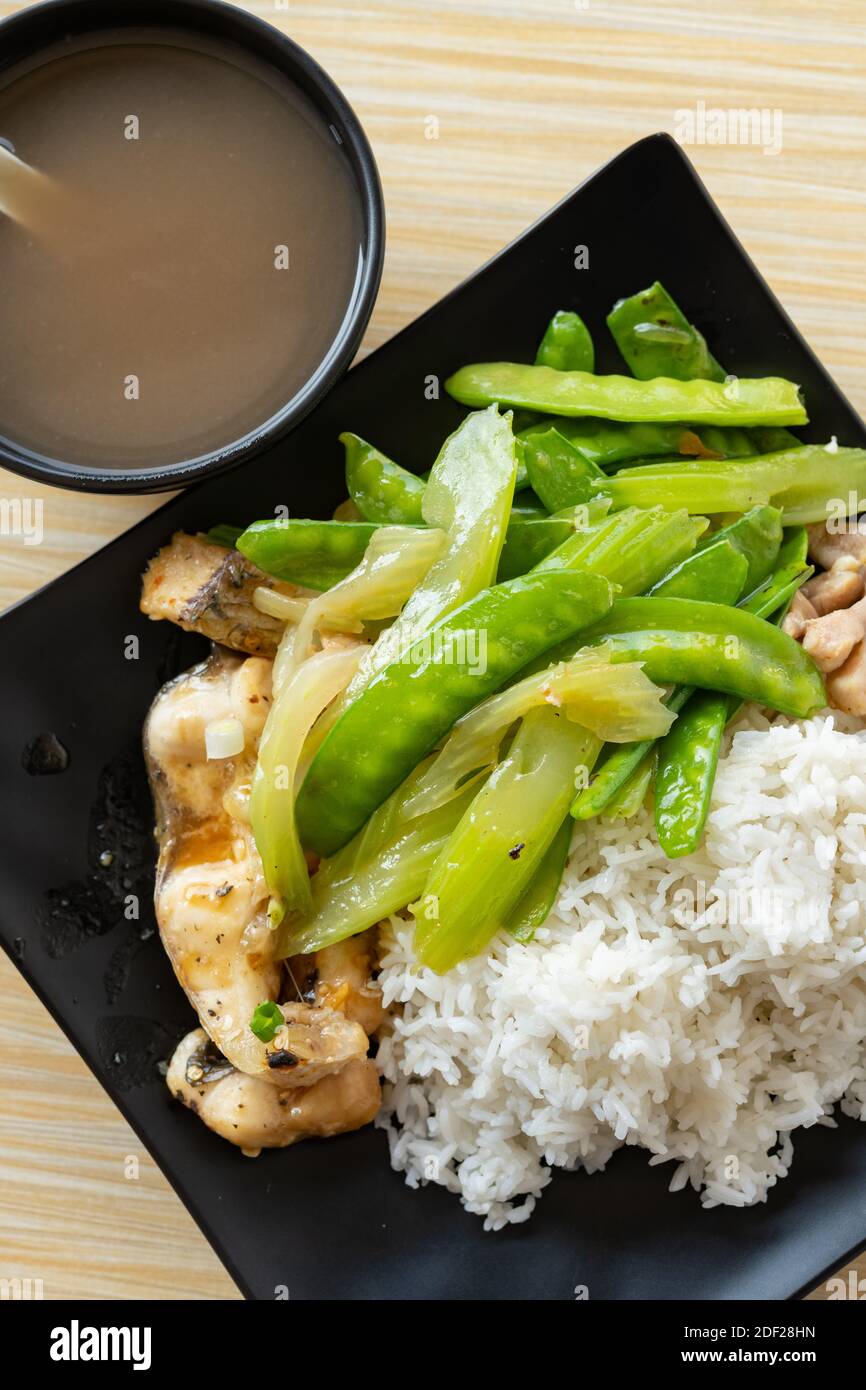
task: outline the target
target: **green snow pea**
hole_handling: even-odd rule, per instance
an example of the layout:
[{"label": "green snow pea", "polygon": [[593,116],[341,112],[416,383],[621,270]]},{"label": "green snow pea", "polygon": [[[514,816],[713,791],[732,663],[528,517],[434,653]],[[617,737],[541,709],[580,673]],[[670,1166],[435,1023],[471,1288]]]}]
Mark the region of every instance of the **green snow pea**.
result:
[{"label": "green snow pea", "polygon": [[792,448],[803,447],[803,442],[789,430],[781,427],[756,427],[748,432],[752,448],[745,450],[746,454],[760,454],[778,452]]},{"label": "green snow pea", "polygon": [[562,371],[578,370],[592,373],[594,369],[595,355],[593,341],[588,329],[578,314],[572,311],[559,310],[549,323],[536,354],[535,363]]},{"label": "green snow pea", "polygon": [[[668,734],[660,741],[655,786],[656,826],[660,844],[670,858],[693,852],[700,842],[709,809],[724,729],[743,707],[740,699],[710,691],[698,691],[684,709]],[[777,566],[772,575],[739,606],[763,619],[776,614],[774,621],[781,621],[781,610],[812,571],[806,560],[808,539],[804,528],[794,528],[786,537],[777,557]]]},{"label": "green snow pea", "polygon": [[[703,426],[698,432],[685,423],[663,424],[645,423],[637,424],[599,419],[572,419],[562,416],[546,417],[547,427],[554,427],[591,462],[604,469],[657,457],[669,458],[673,456],[698,457],[709,451],[728,457],[753,454],[755,450],[746,432],[738,428]],[[545,426],[537,423],[519,431],[518,439]]]},{"label": "green snow pea", "polygon": [[730,385],[716,381],[661,378],[643,381],[616,375],[598,376],[580,372],[559,372],[547,367],[501,362],[475,364],[461,368],[446,382],[446,390],[457,400],[469,406],[484,406],[494,403],[556,415],[597,417],[635,422],[677,422],[686,420],[696,424],[739,425],[805,424],[808,419],[797,384],[778,378],[740,379]]},{"label": "green snow pea", "polygon": [[575,532],[576,520],[573,509],[571,515],[550,516],[544,513],[519,514],[513,509],[500,559],[497,577],[499,582],[525,574],[536,566]]},{"label": "green snow pea", "polygon": [[345,465],[347,489],[365,521],[391,524],[419,524],[423,523],[422,506],[426,485],[424,480],[395,463],[373,446],[351,432],[345,432],[338,437],[345,447]]},{"label": "green snow pea", "polygon": [[[386,524],[421,524],[423,520],[423,501],[429,474],[420,477],[394,462],[373,446],[351,432],[345,432],[339,436],[344,445],[347,490],[364,520]],[[515,492],[528,488],[528,478],[519,445]]]},{"label": "green snow pea", "polygon": [[462,714],[489,695],[548,648],[609,610],[613,594],[609,583],[596,575],[558,571],[533,573],[484,590],[429,628],[388,664],[377,670],[363,690],[348,704],[317,750],[295,804],[298,828],[303,846],[327,856],[345,843]]},{"label": "green snow pea", "polygon": [[568,858],[573,829],[570,817],[566,817],[542,858],[526,890],[505,920],[505,929],[517,940],[524,943],[532,940],[537,929],[545,922],[556,901]]},{"label": "green snow pea", "polygon": [[[379,528],[379,522],[359,522],[270,519],[254,523],[244,531],[226,526],[215,527],[209,536],[217,543],[231,547],[235,545],[264,572],[278,579],[318,590],[329,589],[342,580],[360,563],[372,537]],[[511,510],[497,576],[501,580],[525,573],[575,532],[575,518],[566,516],[552,517],[542,508],[518,507]]]},{"label": "green snow pea", "polygon": [[264,572],[278,579],[321,591],[331,588],[347,576],[360,562],[378,525],[371,523],[291,519],[268,519],[252,523],[237,539],[237,549]]},{"label": "green snow pea", "polygon": [[718,539],[712,538],[711,543],[701,548],[700,538],[696,552],[670,570],[649,590],[648,594],[661,597],[675,597],[691,599],[707,599],[712,602],[734,605],[744,590],[749,570],[749,559],[737,549],[731,540],[718,533]]},{"label": "green snow pea", "polygon": [[[826,704],[823,680],[814,664],[798,643],[775,627],[746,610],[713,603],[677,598],[636,597],[616,600],[608,615],[580,634],[580,646],[611,642],[614,661],[642,661],[646,675],[657,684],[683,684],[723,692],[762,704],[803,719]],[[565,659],[577,649],[570,641],[551,654],[551,659]]]},{"label": "green snow pea", "polygon": [[583,455],[556,429],[548,425],[537,425],[524,432],[521,438],[524,459],[530,484],[548,511],[552,513],[586,501],[590,495],[589,482],[591,478],[605,478],[602,470]]},{"label": "green snow pea", "polygon": [[866,496],[866,449],[838,447],[834,452],[821,445],[801,445],[780,452],[727,461],[696,459],[682,462],[649,464],[622,469],[604,481],[590,482],[591,490],[610,497],[614,507],[660,505],[668,507],[683,507],[695,514],[746,512],[758,504],[771,504],[781,510],[785,526],[826,520],[832,508],[840,506],[850,514],[862,505],[858,500]]},{"label": "green snow pea", "polygon": [[[662,597],[678,597],[696,600],[710,598],[713,602],[734,604],[742,591],[748,568],[747,558],[735,550],[729,541],[722,539],[704,549],[699,550],[668,572],[649,593]],[[629,744],[609,746],[606,758],[598,766],[588,786],[579,793],[571,807],[571,816],[580,820],[594,818],[625,792],[626,783],[634,776],[656,744],[654,739]],[[677,686],[665,702],[669,708],[678,712],[693,693],[692,687]]]},{"label": "green snow pea", "polygon": [[657,377],[668,377],[682,380],[703,379],[722,382],[726,379],[725,370],[712,355],[702,334],[684,315],[676,303],[659,282],[655,282],[652,286],[616,303],[606,321],[621,353],[635,377],[644,380]]},{"label": "green snow pea", "polygon": [[654,745],[601,811],[601,818],[609,820],[622,820],[629,819],[636,815],[644,803],[654,776],[657,754]]},{"label": "green snow pea", "polygon": [[744,600],[740,606],[759,617],[768,618],[778,611],[813,573],[813,567],[808,564],[808,535],[804,527],[796,526],[785,530],[774,570],[767,580]]},{"label": "green snow pea", "polygon": [[[623,791],[629,781],[639,770],[647,757],[654,749],[657,740],[645,740],[623,745],[607,745],[610,751],[604,762],[597,765],[586,787],[580,790],[571,807],[571,816],[578,820],[591,819],[601,814]],[[691,687],[676,687],[665,703],[670,710],[679,711],[693,692]]]},{"label": "green snow pea", "polygon": [[[726,541],[748,560],[747,572],[741,593],[748,594],[766,581],[776,565],[783,536],[781,512],[776,508],[765,504],[753,508],[728,525],[698,540],[698,550]],[[730,601],[735,602],[739,594]]]},{"label": "green snow pea", "polygon": [[729,717],[729,697],[711,690],[697,690],[668,733],[660,740],[654,786],[655,822],[660,846],[669,859],[693,852],[700,842],[709,808],[723,734]]},{"label": "green snow pea", "polygon": [[228,549],[234,549],[244,528],[223,524],[219,524],[209,529],[207,533],[207,540]]}]

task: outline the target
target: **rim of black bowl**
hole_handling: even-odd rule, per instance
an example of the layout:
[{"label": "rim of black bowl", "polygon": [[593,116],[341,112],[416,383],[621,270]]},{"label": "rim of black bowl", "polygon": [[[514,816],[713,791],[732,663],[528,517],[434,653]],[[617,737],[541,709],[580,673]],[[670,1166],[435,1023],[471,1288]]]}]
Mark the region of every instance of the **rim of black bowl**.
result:
[{"label": "rim of black bowl", "polygon": [[355,294],[332,346],[308,381],[276,413],[258,427],[220,449],[198,456],[145,469],[89,468],[37,454],[0,435],[0,464],[13,472],[55,486],[84,491],[126,493],[168,491],[229,470],[285,437],[321,400],[348,367],[359,346],[373,310],[382,274],[385,244],[385,215],[381,184],[372,148],[354,111],[338,86],[308,52],[265,20],[222,0],[44,0],[0,22],[0,75],[51,42],[109,28],[163,25],[172,28],[203,31],[253,52],[299,86],[321,114],[346,153],[354,177],[362,218],[363,261]]}]

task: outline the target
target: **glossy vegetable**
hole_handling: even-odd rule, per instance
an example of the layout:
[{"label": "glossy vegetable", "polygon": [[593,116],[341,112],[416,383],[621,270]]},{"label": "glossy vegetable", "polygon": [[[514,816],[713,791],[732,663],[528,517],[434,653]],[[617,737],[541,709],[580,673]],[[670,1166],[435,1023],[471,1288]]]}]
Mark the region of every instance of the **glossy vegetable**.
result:
[{"label": "glossy vegetable", "polygon": [[404,525],[423,522],[422,507],[426,484],[421,478],[398,465],[377,449],[353,433],[345,432],[339,436],[345,448],[345,464],[347,489],[361,515],[368,521]]},{"label": "glossy vegetable", "polygon": [[670,424],[641,423],[637,424],[599,419],[575,419],[553,416],[519,431],[517,439],[522,440],[535,430],[554,427],[590,462],[603,469],[611,469],[618,465],[660,457],[701,457],[709,453],[723,457],[754,454],[755,450],[749,435],[741,429],[704,426],[698,431],[681,422]]},{"label": "glossy vegetable", "polygon": [[[643,661],[646,674],[657,684],[675,683],[722,691],[804,719],[824,706],[826,698],[821,675],[801,646],[787,635],[743,609],[685,599],[652,597],[618,599],[605,617],[581,635],[581,644],[611,643],[612,660]],[[567,646],[554,654],[565,658]]]},{"label": "glossy vegetable", "polygon": [[668,857],[679,857],[693,851],[700,842],[709,808],[723,732],[728,721],[729,697],[712,691],[698,690],[680,714],[669,733],[660,741],[654,787],[655,823],[660,846]]},{"label": "glossy vegetable", "polygon": [[639,738],[658,738],[669,729],[674,715],[661,701],[661,691],[647,679],[637,665],[621,664],[612,667],[604,646],[579,653],[573,660],[539,670],[481,703],[457,723],[420,783],[416,795],[407,802],[406,810],[411,816],[424,813],[454,796],[470,776],[489,768],[495,762],[506,731],[535,706],[548,705],[607,741],[623,743]]},{"label": "glossy vegetable", "polygon": [[537,573],[559,568],[579,570],[602,575],[619,588],[622,595],[639,594],[693,551],[697,539],[709,525],[705,518],[692,518],[686,513],[668,513],[659,508],[648,510],[630,508],[596,522],[577,532],[549,554],[537,567]]},{"label": "glossy vegetable", "polygon": [[525,892],[505,920],[505,929],[517,940],[524,943],[531,941],[537,930],[547,919],[555,903],[567,862],[572,834],[571,818],[566,817],[540,862]]},{"label": "glossy vegetable", "polygon": [[516,447],[509,418],[492,409],[470,414],[444,444],[428,479],[423,501],[424,522],[446,533],[445,550],[412,594],[397,620],[373,643],[346,693],[346,704],[357,696],[375,675],[408,648],[434,624],[494,582],[512,502],[516,469]]},{"label": "glossy vegetable", "polygon": [[607,323],[621,353],[635,377],[643,380],[660,376],[688,380],[699,378],[722,382],[727,374],[711,353],[703,336],[689,321],[659,282],[655,282],[652,286],[618,302],[608,316]]},{"label": "glossy vegetable", "polygon": [[730,540],[718,533],[719,537],[675,566],[647,591],[651,596],[702,599],[715,603],[734,604],[743,592],[747,582],[749,567],[749,559],[736,549]]},{"label": "glossy vegetable", "polygon": [[426,761],[376,810],[359,833],[330,859],[323,860],[311,883],[311,905],[306,916],[283,921],[277,957],[310,952],[332,945],[372,926],[393,913],[403,910],[420,895],[432,866],[478,790],[478,782],[428,815],[407,819],[404,806],[427,767]]},{"label": "glossy vegetable", "polygon": [[589,574],[555,571],[528,575],[483,591],[406,647],[397,647],[397,658],[376,673],[364,690],[346,706],[314,757],[297,800],[296,812],[303,845],[322,854],[332,853],[348,841],[368,817],[462,714],[493,692],[546,649],[609,610],[612,593],[607,581]]},{"label": "glossy vegetable", "polygon": [[748,562],[742,593],[747,594],[765,582],[775,567],[783,537],[782,519],[781,512],[775,507],[764,505],[754,507],[730,524],[708,535],[704,535],[698,542],[698,550],[727,540]]},{"label": "glossy vegetable", "polygon": [[[579,791],[571,806],[571,816],[578,820],[587,820],[599,815],[615,801],[655,747],[655,740],[645,740],[618,747],[613,747],[603,761],[598,763],[586,786]],[[676,715],[693,692],[691,687],[677,687],[666,700],[667,708]]]},{"label": "glossy vegetable", "polygon": [[294,635],[288,633],[282,643],[278,660],[275,664],[275,679],[289,671],[307,656],[316,635],[328,631],[361,632],[363,621],[378,621],[395,617],[441,555],[446,543],[445,533],[439,529],[422,527],[383,526],[375,531],[360,563],[345,579],[309,603]]},{"label": "glossy vegetable", "polygon": [[689,422],[721,425],[804,424],[808,420],[797,385],[779,378],[739,379],[729,384],[702,380],[679,381],[666,377],[643,382],[620,376],[599,376],[578,372],[557,372],[550,368],[502,362],[476,364],[459,369],[445,384],[449,394],[466,405],[479,407],[495,403],[557,415],[588,416],[636,422]]},{"label": "glossy vegetable", "polygon": [[612,820],[622,820],[629,819],[636,815],[644,803],[654,777],[657,758],[656,746],[652,746],[600,813],[603,819]]},{"label": "glossy vegetable", "polygon": [[651,464],[625,469],[589,487],[612,498],[614,507],[659,505],[686,509],[695,514],[745,512],[759,504],[770,504],[781,509],[785,526],[824,520],[830,515],[845,516],[866,493],[866,449],[840,448],[833,452],[822,446],[803,445],[780,452],[720,463],[710,460],[695,460],[671,464]]},{"label": "glossy vegetable", "polygon": [[534,426],[522,435],[523,455],[530,484],[549,512],[554,512],[587,501],[590,496],[589,479],[605,477],[601,469],[587,459],[557,430],[551,427]]},{"label": "glossy vegetable", "polygon": [[[724,729],[743,707],[740,699],[699,690],[683,710],[675,725],[660,744],[655,785],[655,815],[659,841],[669,858],[691,853],[700,843],[709,809]],[[771,578],[740,605],[764,619],[777,614],[813,570],[806,564],[807,536],[802,527],[788,534],[778,557],[777,567]]]},{"label": "glossy vegetable", "polygon": [[416,919],[415,945],[420,962],[441,973],[483,949],[498,930],[507,925],[562,826],[573,791],[576,768],[592,766],[601,745],[595,737],[551,709],[539,708],[528,713],[509,751],[469,806],[433,866],[420,900],[411,907]]},{"label": "glossy vegetable", "polygon": [[318,715],[346,685],[358,663],[359,649],[322,651],[304,663],[276,694],[260,741],[250,803],[250,818],[267,885],[272,895],[271,918],[276,924],[286,911],[307,912],[311,906],[308,870],[298,836],[293,806],[296,772],[304,740]]},{"label": "glossy vegetable", "polygon": [[813,567],[808,564],[808,535],[804,527],[794,527],[785,531],[773,573],[757,590],[743,601],[742,607],[760,617],[768,618],[780,609],[813,572]]},{"label": "glossy vegetable", "polygon": [[[747,558],[736,551],[730,542],[722,537],[706,548],[698,551],[666,574],[651,592],[656,595],[733,604],[742,592],[749,566]],[[623,747],[610,749],[598,766],[588,786],[579,793],[571,807],[571,816],[581,820],[593,818],[607,809],[613,814],[613,803],[631,805],[625,786],[637,773],[654,747],[654,740],[644,740]],[[667,707],[676,714],[693,694],[691,686],[676,686],[666,701]]]},{"label": "glossy vegetable", "polygon": [[586,510],[586,506],[567,509],[555,516],[538,513],[512,511],[500,560],[497,577],[500,582],[528,572],[571,536],[582,522]]},{"label": "glossy vegetable", "polygon": [[535,358],[536,365],[543,365],[557,370],[593,372],[595,358],[594,345],[588,329],[578,314],[572,311],[559,310],[552,318],[545,332]]},{"label": "glossy vegetable", "polygon": [[236,540],[237,549],[264,572],[278,579],[321,591],[329,589],[342,580],[358,566],[377,528],[374,523],[307,520],[303,519],[267,519],[252,523]]}]

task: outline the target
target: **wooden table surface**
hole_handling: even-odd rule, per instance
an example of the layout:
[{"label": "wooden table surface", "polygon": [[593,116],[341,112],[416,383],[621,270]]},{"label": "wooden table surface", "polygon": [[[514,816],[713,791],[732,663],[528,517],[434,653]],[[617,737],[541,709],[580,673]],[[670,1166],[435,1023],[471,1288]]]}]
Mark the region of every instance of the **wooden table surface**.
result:
[{"label": "wooden table surface", "polygon": [[[388,212],[388,245],[382,289],[363,349],[371,350],[420,313],[622,147],[655,130],[674,131],[677,111],[721,106],[782,112],[783,148],[774,156],[751,144],[698,145],[688,150],[712,194],[806,337],[861,413],[866,413],[866,288],[862,272],[866,217],[862,151],[866,145],[866,9],[856,0],[650,0],[375,0],[334,3],[329,0],[267,0],[245,6],[285,29],[317,58],[343,88],[365,126],[379,161]],[[0,1275],[41,1278],[46,1298],[234,1298],[238,1291],[119,1114],[5,958],[0,964]],[[103,544],[157,505],[157,499],[80,496],[41,488],[0,471],[0,498],[43,498],[45,541],[37,548],[0,535],[0,609],[21,598]],[[0,17],[26,7],[0,0]],[[138,1158],[138,1179],[127,1178],[130,1157]]]}]

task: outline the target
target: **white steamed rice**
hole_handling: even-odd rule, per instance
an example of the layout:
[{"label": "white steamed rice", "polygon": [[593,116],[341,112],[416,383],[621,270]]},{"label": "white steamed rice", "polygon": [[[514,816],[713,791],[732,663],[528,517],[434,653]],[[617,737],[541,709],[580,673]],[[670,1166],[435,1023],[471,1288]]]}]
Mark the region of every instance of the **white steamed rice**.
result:
[{"label": "white steamed rice", "polygon": [[595,821],[577,829],[556,909],[528,947],[501,936],[488,953],[441,977],[413,964],[411,924],[396,917],[385,932],[382,983],[386,1003],[402,1005],[378,1053],[387,1086],[380,1122],[389,1130],[392,1162],[412,1187],[431,1180],[447,1187],[491,1229],[527,1219],[556,1167],[599,1170],[623,1143],[645,1147],[652,1163],[675,1162],[670,1187],[701,1189],[703,1204],[745,1206],[762,1200],[793,1161],[792,1131],[801,1126],[832,1123],[832,1107],[866,1118],[866,731],[840,715],[791,724],[752,712],[739,723],[729,753],[720,764],[704,846],[690,857],[668,861],[660,850],[647,812],[628,822]]}]

